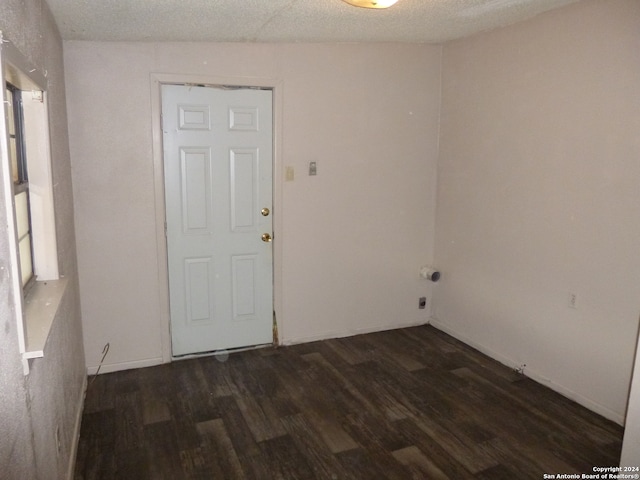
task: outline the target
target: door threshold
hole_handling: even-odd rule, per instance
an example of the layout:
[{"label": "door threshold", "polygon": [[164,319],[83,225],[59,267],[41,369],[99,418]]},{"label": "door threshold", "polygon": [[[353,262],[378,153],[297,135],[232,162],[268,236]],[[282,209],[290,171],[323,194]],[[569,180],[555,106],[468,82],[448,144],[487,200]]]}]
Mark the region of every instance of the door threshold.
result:
[{"label": "door threshold", "polygon": [[221,362],[226,362],[230,354],[246,351],[266,348],[276,346],[272,343],[266,343],[268,344],[263,344],[227,349],[223,349],[197,353],[180,355],[176,356],[172,355],[171,359],[173,361],[203,357],[214,356]]}]

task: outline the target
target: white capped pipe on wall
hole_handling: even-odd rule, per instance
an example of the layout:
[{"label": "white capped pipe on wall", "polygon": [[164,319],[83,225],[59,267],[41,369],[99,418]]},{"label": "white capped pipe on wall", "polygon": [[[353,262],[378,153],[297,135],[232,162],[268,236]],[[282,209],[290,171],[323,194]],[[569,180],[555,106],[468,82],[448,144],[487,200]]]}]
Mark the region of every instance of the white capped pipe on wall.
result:
[{"label": "white capped pipe on wall", "polygon": [[428,266],[422,266],[420,272],[420,276],[423,278],[436,282],[440,279],[440,272],[432,267]]}]

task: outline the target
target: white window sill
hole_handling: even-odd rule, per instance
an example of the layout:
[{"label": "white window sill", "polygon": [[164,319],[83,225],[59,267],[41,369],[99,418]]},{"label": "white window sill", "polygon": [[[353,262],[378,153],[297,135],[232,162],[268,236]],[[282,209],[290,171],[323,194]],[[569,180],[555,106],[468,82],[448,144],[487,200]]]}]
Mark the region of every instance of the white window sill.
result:
[{"label": "white window sill", "polygon": [[44,356],[44,350],[54,319],[57,314],[68,283],[67,278],[62,278],[57,280],[37,281],[27,294],[25,301],[26,328],[25,351],[23,354],[23,360],[42,357]]}]

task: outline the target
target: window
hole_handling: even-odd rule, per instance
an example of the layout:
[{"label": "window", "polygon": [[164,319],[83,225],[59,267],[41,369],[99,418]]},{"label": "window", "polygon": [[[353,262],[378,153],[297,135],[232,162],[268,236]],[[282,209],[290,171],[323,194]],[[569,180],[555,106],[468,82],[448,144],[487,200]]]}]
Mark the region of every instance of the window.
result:
[{"label": "window", "polygon": [[29,284],[34,278],[31,227],[31,218],[29,202],[29,190],[28,175],[26,159],[24,128],[21,91],[11,84],[6,83],[7,126],[9,141],[9,159],[11,166],[11,173],[14,186],[15,210],[17,228],[19,260],[22,288],[25,292]]},{"label": "window", "polygon": [[68,284],[67,279],[59,277],[49,131],[49,116],[47,106],[47,78],[41,71],[33,67],[11,42],[4,38],[0,31],[0,72],[4,87],[0,92],[5,114],[0,116],[0,179],[2,183],[0,207],[5,209],[7,222],[5,226],[11,258],[9,262],[19,346],[25,374],[29,373],[29,359],[43,357],[46,342]]}]

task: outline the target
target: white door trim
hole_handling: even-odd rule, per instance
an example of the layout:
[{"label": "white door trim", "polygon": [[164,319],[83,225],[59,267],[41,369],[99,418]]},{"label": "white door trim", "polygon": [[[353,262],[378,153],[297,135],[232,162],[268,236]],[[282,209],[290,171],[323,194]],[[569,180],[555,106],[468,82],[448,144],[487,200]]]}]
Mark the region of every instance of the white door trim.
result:
[{"label": "white door trim", "polygon": [[199,75],[165,74],[151,73],[152,146],[153,152],[154,192],[156,234],[156,246],[158,273],[159,329],[161,333],[162,361],[167,363],[172,361],[170,326],[169,286],[165,222],[166,216],[164,191],[163,140],[161,121],[161,84],[193,84],[215,86],[227,85],[271,88],[273,92],[273,230],[274,237],[273,248],[273,303],[280,339],[283,335],[282,300],[282,260],[283,242],[282,203],[283,175],[281,151],[282,141],[282,117],[283,83],[280,79],[248,77],[216,77]]}]

